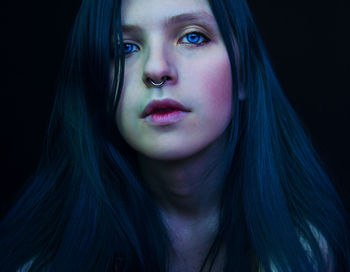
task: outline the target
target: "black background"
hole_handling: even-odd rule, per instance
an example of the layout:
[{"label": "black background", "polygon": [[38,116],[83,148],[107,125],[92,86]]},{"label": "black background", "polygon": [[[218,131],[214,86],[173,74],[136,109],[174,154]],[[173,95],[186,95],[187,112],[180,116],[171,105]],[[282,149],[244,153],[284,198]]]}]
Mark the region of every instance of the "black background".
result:
[{"label": "black background", "polygon": [[[350,113],[349,74],[349,21],[347,17],[350,11],[347,1],[276,0],[272,1],[252,0],[248,1],[268,51],[275,70],[287,97],[305,125],[317,150],[325,162],[332,180],[348,211],[350,211],[350,187],[349,183],[350,171],[349,157],[350,147],[349,141],[350,137],[349,120]],[[9,208],[10,201],[28,176],[35,170],[43,145],[44,134],[47,128],[54,96],[57,74],[61,64],[67,36],[79,7],[80,1],[74,0],[44,1],[32,1],[18,0],[1,4],[1,67],[1,96],[0,100],[1,150],[2,160],[0,172],[1,183],[0,192],[1,215]]]}]

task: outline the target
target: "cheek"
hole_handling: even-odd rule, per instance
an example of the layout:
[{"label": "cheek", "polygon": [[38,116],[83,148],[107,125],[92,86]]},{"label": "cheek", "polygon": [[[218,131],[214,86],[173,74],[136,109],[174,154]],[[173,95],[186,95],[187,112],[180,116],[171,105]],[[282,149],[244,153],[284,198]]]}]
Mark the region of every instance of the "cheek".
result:
[{"label": "cheek", "polygon": [[212,72],[209,77],[204,78],[203,83],[208,86],[206,96],[211,104],[211,108],[218,110],[225,108],[226,109],[231,106],[232,98],[232,82],[231,78],[230,67],[224,64],[222,65],[217,65],[214,75]]},{"label": "cheek", "polygon": [[229,59],[226,53],[219,56],[221,57],[213,58],[210,64],[203,65],[202,67],[207,67],[211,68],[200,72],[201,76],[203,95],[203,108],[206,112],[202,113],[208,118],[214,120],[217,122],[227,122],[227,119],[231,119],[232,109],[232,79],[230,63]]},{"label": "cheek", "polygon": [[122,134],[123,135],[127,125],[131,126],[132,124],[132,120],[129,115],[132,111],[133,107],[133,101],[132,97],[133,96],[127,95],[131,93],[127,90],[130,89],[125,86],[129,86],[127,77],[125,75],[124,80],[124,82],[117,109],[116,116],[116,122],[118,129]]}]

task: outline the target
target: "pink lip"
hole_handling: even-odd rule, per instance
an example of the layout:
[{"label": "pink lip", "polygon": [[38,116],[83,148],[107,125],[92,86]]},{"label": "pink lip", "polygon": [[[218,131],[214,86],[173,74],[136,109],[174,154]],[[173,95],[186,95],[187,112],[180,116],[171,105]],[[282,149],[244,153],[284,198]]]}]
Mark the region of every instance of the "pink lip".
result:
[{"label": "pink lip", "polygon": [[187,113],[191,111],[183,105],[177,101],[169,98],[162,100],[152,100],[145,108],[140,117],[140,118],[144,118],[152,114],[153,115],[163,115],[166,113],[159,113],[155,114],[154,112],[160,109],[165,109],[169,108],[173,110],[173,112],[177,112],[178,111]]},{"label": "pink lip", "polygon": [[157,126],[161,126],[173,124],[178,122],[185,118],[185,117],[190,113],[179,110],[175,110],[170,112],[156,113],[151,114],[144,118],[145,122],[149,123],[149,124]]}]

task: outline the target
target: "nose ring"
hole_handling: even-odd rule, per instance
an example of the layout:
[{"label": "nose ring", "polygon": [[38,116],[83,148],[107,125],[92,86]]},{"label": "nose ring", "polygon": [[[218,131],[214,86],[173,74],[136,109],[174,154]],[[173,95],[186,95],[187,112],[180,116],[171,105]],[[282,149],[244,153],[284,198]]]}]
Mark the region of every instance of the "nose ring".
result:
[{"label": "nose ring", "polygon": [[160,87],[164,85],[164,84],[167,80],[167,78],[165,78],[162,82],[158,83],[154,82],[150,77],[148,80],[151,84],[152,86],[156,87]]}]

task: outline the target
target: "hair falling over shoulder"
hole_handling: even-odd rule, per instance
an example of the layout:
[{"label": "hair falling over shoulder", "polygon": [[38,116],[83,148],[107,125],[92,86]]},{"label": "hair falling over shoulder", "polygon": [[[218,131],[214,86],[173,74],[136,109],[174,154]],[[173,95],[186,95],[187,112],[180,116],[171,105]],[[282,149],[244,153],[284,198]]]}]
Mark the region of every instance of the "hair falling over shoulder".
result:
[{"label": "hair falling over shoulder", "polygon": [[[25,189],[0,224],[0,271],[16,271],[32,260],[29,271],[168,271],[170,242],[158,208],[141,182],[135,169],[132,150],[125,143],[114,125],[114,117],[123,83],[124,71],[121,25],[121,0],[83,0],[69,39],[48,132],[46,148],[36,172],[27,182]],[[225,243],[226,247],[225,271],[290,271],[307,272],[350,271],[350,253],[349,220],[341,202],[295,112],[285,97],[272,68],[265,49],[245,0],[208,0],[224,40],[231,62],[234,90],[238,90],[239,79],[246,94],[246,100],[238,102],[238,92],[234,91],[233,99],[234,107],[226,155],[227,167],[225,185],[222,195],[219,231],[202,267],[214,262],[219,248]],[[109,80],[111,51],[114,56],[114,79],[111,95]],[[236,72],[234,36],[240,51],[240,75]],[[115,38],[111,48],[111,36]]]}]

